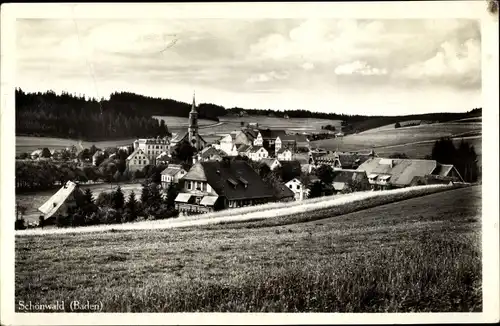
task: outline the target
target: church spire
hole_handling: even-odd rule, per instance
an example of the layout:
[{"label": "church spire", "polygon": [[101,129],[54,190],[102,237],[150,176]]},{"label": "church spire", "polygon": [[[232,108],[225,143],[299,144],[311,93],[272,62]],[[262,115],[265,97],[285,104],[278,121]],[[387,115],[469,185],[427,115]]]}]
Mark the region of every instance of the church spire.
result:
[{"label": "church spire", "polygon": [[196,112],[196,108],[195,97],[195,91],[193,91],[193,96],[192,107],[191,112]]}]

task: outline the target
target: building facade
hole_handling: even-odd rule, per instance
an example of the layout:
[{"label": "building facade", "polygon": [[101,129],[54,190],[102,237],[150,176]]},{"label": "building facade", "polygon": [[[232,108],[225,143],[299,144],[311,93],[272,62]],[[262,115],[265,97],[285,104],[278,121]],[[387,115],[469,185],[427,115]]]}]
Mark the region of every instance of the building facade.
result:
[{"label": "building facade", "polygon": [[144,167],[150,164],[150,161],[148,157],[143,151],[142,149],[138,148],[126,159],[126,162],[127,168],[129,172],[141,171],[145,168]]}]

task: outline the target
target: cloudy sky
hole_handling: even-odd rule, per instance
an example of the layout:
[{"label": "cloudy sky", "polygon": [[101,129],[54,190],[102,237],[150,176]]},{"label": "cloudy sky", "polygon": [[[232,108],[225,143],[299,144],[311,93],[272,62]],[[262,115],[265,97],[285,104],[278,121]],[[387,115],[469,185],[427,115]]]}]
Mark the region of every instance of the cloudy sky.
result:
[{"label": "cloudy sky", "polygon": [[195,89],[198,102],[210,102],[230,107],[286,109],[304,109],[316,111],[356,114],[405,114],[443,111],[458,112],[481,106],[481,43],[479,22],[474,20],[352,20],[330,19],[253,19],[103,20],[83,20],[25,19],[17,21],[16,85],[26,91],[64,90],[96,97],[106,97],[114,91],[126,91],[189,102]]}]

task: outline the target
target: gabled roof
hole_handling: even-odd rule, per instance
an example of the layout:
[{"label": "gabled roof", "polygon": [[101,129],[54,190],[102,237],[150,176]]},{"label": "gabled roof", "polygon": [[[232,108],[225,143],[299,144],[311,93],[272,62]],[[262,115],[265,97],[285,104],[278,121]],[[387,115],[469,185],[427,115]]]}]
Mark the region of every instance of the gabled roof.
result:
[{"label": "gabled roof", "polygon": [[377,157],[369,159],[359,166],[357,170],[362,170],[366,171],[367,175],[374,174],[392,175],[390,181],[393,184],[402,186],[409,185],[415,176],[423,176],[431,174],[437,168],[437,162],[434,160],[401,159],[390,159]]},{"label": "gabled roof", "polygon": [[292,152],[291,151],[291,150],[287,148],[280,148],[277,153],[277,154],[281,154],[285,152],[286,151]]},{"label": "gabled roof", "polygon": [[73,182],[68,181],[65,185],[58,190],[54,195],[41,206],[38,210],[44,214],[45,219],[49,218],[56,213],[59,209],[73,193],[77,188],[77,184]]},{"label": "gabled roof", "polygon": [[277,182],[274,186],[274,197],[279,200],[281,199],[290,198],[294,197],[295,195],[293,191],[290,188],[283,184]]},{"label": "gabled roof", "polygon": [[262,146],[255,146],[251,148],[250,151],[251,153],[255,153],[262,149],[264,149],[267,153],[267,150]]},{"label": "gabled roof", "polygon": [[280,165],[282,164],[275,158],[264,158],[259,161],[264,164],[265,164],[269,167],[271,168],[274,163],[277,162],[279,166]]},{"label": "gabled roof", "polygon": [[184,169],[179,165],[170,164],[170,165],[161,172],[161,175],[167,175],[174,176],[182,170]]},{"label": "gabled roof", "polygon": [[248,163],[241,161],[225,162],[210,161],[206,162],[198,162],[190,171],[197,165],[201,166],[207,181],[214,190],[220,196],[225,196],[228,200],[259,198],[268,198],[273,196],[272,188],[265,184],[258,174],[252,168]]},{"label": "gabled roof", "polygon": [[139,148],[137,148],[134,152],[129,155],[126,160],[130,160],[134,158],[133,157],[137,154],[143,154],[145,155],[143,151]]},{"label": "gabled roof", "polygon": [[242,128],[242,132],[249,138],[253,139],[257,138],[258,134],[259,131],[255,129],[247,128],[243,129]]},{"label": "gabled roof", "polygon": [[201,158],[205,159],[208,158],[213,155],[217,155],[221,157],[223,157],[227,156],[227,154],[221,150],[219,150],[213,147],[208,147],[206,150],[202,151],[201,156]]}]

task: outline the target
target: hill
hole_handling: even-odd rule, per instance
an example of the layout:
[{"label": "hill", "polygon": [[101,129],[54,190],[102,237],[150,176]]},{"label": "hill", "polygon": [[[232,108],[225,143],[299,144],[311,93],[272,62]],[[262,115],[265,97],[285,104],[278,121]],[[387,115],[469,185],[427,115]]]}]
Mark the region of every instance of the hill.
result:
[{"label": "hill", "polygon": [[243,223],[176,229],[16,237],[16,300],[49,301],[64,298],[89,298],[103,302],[103,312],[192,312],[196,311],[271,312],[361,312],[482,311],[480,237],[481,187],[468,187],[443,192],[334,217],[324,210],[322,219],[311,222],[268,227]]}]

